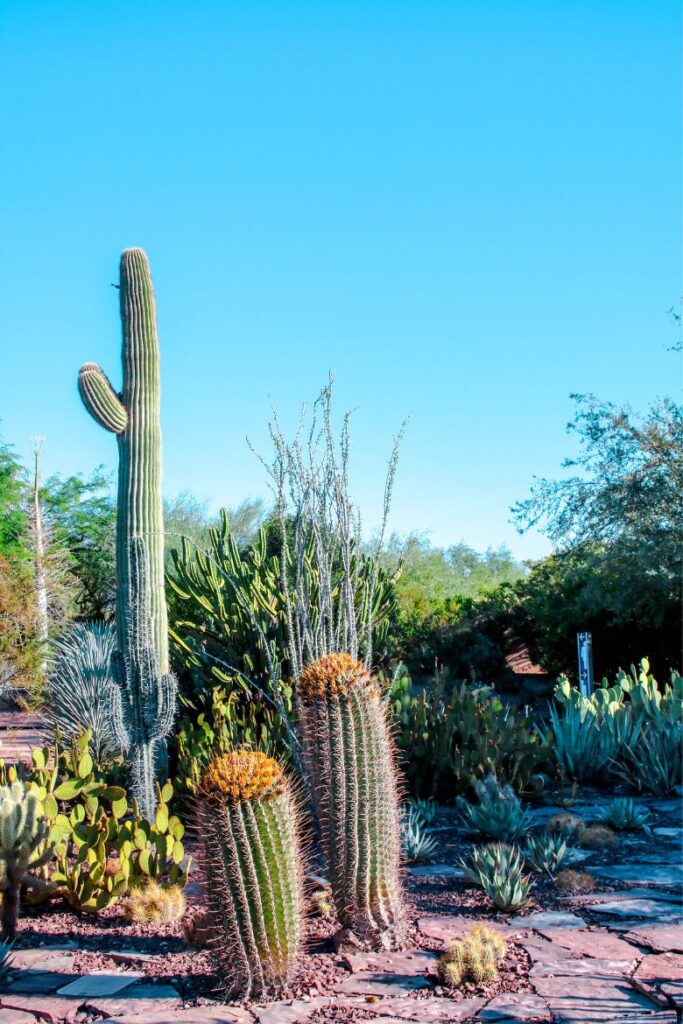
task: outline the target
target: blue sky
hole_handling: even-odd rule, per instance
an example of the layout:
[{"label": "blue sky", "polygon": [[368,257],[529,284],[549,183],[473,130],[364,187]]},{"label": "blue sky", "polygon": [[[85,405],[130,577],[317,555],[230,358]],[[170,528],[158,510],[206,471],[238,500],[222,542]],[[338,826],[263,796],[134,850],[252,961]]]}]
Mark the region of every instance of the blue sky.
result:
[{"label": "blue sky", "polygon": [[640,408],[679,387],[679,361],[665,348],[677,338],[666,312],[680,294],[679,5],[671,0],[374,2],[126,2],[110,4],[0,0],[0,204],[0,319],[2,347],[1,430],[25,454],[32,434],[46,435],[45,470],[67,473],[115,466],[116,444],[80,407],[75,382],[80,363],[97,360],[119,385],[118,256],[123,247],[140,244],[150,255],[157,293],[162,357],[166,492],[189,488],[216,506],[267,493],[263,471],[245,443],[246,434],[265,450],[269,394],[289,425],[334,369],[338,407],[355,407],[352,486],[370,526],[375,520],[392,436],[406,414],[413,416],[403,448],[391,525],[401,531],[425,529],[438,544],[464,540],[478,548],[505,543],[520,557],[537,557],[549,549],[539,535],[518,536],[508,521],[510,503],[526,494],[532,475],[555,474],[569,446],[563,430],[571,414],[570,391],[587,391]]}]

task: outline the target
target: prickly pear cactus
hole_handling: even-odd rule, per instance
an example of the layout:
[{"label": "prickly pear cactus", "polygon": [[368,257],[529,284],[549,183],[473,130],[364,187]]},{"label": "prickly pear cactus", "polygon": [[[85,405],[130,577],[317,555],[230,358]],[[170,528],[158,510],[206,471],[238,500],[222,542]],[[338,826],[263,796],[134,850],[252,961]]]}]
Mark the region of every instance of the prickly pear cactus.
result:
[{"label": "prickly pear cactus", "polygon": [[257,998],[279,994],[289,978],[299,950],[302,933],[302,874],[296,806],[288,781],[276,761],[259,752],[237,750],[217,757],[204,772],[197,804],[199,833],[203,854],[209,929],[220,975],[230,996]]},{"label": "prickly pear cactus", "polygon": [[300,673],[297,694],[303,753],[324,848],[336,911],[343,930],[338,942],[348,940],[377,948],[397,947],[402,940],[403,906],[399,873],[401,852],[400,810],[393,747],[387,723],[385,707],[377,685],[362,664],[346,654],[330,654],[309,665]]}]

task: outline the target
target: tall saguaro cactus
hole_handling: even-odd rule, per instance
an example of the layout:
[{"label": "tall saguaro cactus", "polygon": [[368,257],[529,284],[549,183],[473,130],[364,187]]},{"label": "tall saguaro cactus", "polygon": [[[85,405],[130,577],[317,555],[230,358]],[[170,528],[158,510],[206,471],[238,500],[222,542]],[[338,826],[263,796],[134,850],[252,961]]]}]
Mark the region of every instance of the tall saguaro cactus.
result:
[{"label": "tall saguaro cactus", "polygon": [[[95,363],[86,363],[79,373],[79,390],[85,406],[99,424],[118,436],[119,460],[116,550],[117,595],[117,645],[121,664],[125,663],[126,679],[121,681],[127,690],[132,711],[129,743],[135,747],[149,742],[155,732],[156,753],[160,748],[159,729],[140,729],[143,719],[150,721],[156,700],[161,725],[169,722],[168,697],[169,661],[167,615],[164,587],[164,552],[162,496],[161,492],[162,460],[160,421],[160,378],[155,299],[148,260],[143,250],[134,248],[123,251],[120,263],[120,303],[123,337],[122,353],[123,389],[118,395],[101,369]],[[146,694],[151,703],[144,715],[136,709],[138,685],[129,678],[129,662],[141,648],[140,635],[147,653]],[[150,664],[158,679],[156,686],[149,679]],[[145,566],[141,572],[140,558],[143,548]],[[141,614],[147,621],[139,622]]]}]

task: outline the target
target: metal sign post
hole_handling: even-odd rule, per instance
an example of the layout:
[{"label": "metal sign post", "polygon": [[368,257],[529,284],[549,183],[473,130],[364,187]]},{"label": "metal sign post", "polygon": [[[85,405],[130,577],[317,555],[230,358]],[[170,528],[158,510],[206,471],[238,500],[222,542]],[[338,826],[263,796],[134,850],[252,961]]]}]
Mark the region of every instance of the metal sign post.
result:
[{"label": "metal sign post", "polygon": [[579,632],[577,636],[578,666],[579,682],[579,689],[582,696],[590,697],[593,691],[594,684],[593,671],[592,646],[592,634],[588,632]]}]

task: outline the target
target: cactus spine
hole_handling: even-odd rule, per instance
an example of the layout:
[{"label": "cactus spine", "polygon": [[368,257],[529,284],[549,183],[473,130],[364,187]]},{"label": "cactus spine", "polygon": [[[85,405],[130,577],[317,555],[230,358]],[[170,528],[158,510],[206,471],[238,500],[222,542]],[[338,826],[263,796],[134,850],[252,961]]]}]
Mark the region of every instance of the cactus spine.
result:
[{"label": "cactus spine", "polygon": [[27,790],[22,782],[16,781],[9,786],[0,787],[0,890],[2,897],[0,916],[1,939],[12,941],[16,934],[20,890],[28,870],[39,866],[52,854],[50,850],[39,855],[38,848],[46,836],[45,822],[39,815],[40,804],[37,794]]},{"label": "cactus spine", "polygon": [[215,759],[203,773],[198,808],[198,823],[203,853],[209,928],[220,974],[230,995],[248,999],[280,994],[292,972],[301,942],[302,928],[303,885],[296,805],[288,782],[276,761],[259,752],[237,750]]},{"label": "cactus spine", "polygon": [[297,691],[303,753],[327,863],[336,911],[343,931],[339,939],[357,940],[372,947],[389,948],[399,945],[402,937],[403,911],[400,878],[401,835],[400,810],[392,744],[380,691],[362,664],[347,654],[330,654],[309,665],[300,674]]},{"label": "cactus spine", "polygon": [[[120,661],[127,666],[144,651],[147,665],[134,668],[133,677],[120,680],[134,706],[141,676],[153,669],[157,677],[151,697],[159,713],[157,725],[149,725],[152,709],[134,710],[127,723],[129,744],[133,748],[138,769],[144,773],[146,793],[139,791],[140,803],[149,812],[148,796],[153,790],[154,765],[165,753],[164,739],[174,713],[167,701],[175,702],[175,688],[170,685],[167,616],[164,586],[164,549],[161,483],[160,378],[155,301],[149,265],[144,251],[130,248],[122,254],[120,265],[120,303],[123,337],[122,353],[123,391],[117,395],[103,372],[95,363],[84,364],[79,373],[79,390],[86,408],[100,425],[117,435],[119,458],[116,555],[117,591],[117,643]],[[144,572],[141,567],[141,540],[144,546]],[[145,594],[139,591],[144,582]]]}]

